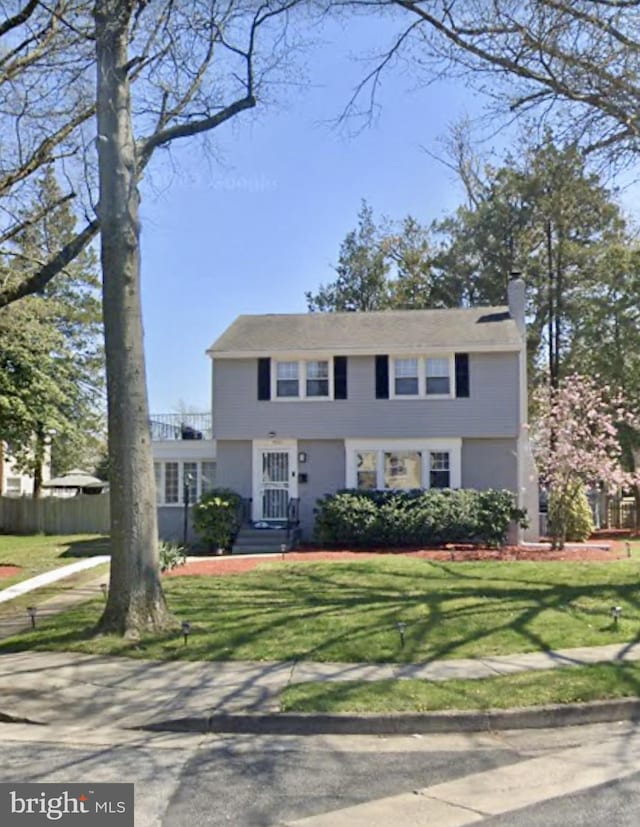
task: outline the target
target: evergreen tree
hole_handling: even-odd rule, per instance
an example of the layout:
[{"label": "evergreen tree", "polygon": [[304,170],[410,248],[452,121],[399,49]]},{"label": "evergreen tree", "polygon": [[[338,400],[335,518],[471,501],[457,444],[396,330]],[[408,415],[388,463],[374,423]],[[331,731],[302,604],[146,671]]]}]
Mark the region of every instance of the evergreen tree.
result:
[{"label": "evergreen tree", "polygon": [[[63,472],[74,466],[93,465],[104,428],[103,399],[103,355],[100,337],[102,324],[95,256],[89,249],[67,266],[57,279],[49,283],[42,292],[0,310],[0,431],[19,467],[34,476],[34,497],[40,493],[45,446],[50,443],[54,473]],[[66,203],[60,203],[60,191],[51,166],[39,183],[37,203],[33,205],[34,212],[47,211],[45,220],[26,227],[17,239],[11,261],[5,260],[3,267],[6,280],[23,278],[73,235],[76,221]]]}]

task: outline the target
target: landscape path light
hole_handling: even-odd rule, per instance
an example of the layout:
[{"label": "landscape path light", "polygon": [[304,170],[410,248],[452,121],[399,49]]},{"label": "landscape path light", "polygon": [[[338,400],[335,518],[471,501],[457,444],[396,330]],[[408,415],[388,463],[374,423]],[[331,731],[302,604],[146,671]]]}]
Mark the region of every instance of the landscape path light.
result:
[{"label": "landscape path light", "polygon": [[37,607],[33,606],[27,607],[27,612],[29,616],[31,623],[32,628],[35,629],[36,627],[36,621]]},{"label": "landscape path light", "polygon": [[622,614],[622,607],[618,606],[611,606],[611,613],[614,623],[614,627],[618,627],[618,622]]},{"label": "landscape path light", "polygon": [[182,632],[184,641],[184,645],[186,646],[188,642],[188,637],[190,633],[191,629],[191,623],[187,621],[183,621],[181,625]]},{"label": "landscape path light", "polygon": [[404,648],[405,642],[405,634],[407,626],[406,622],[399,621],[395,624],[399,632],[401,641],[401,647]]}]

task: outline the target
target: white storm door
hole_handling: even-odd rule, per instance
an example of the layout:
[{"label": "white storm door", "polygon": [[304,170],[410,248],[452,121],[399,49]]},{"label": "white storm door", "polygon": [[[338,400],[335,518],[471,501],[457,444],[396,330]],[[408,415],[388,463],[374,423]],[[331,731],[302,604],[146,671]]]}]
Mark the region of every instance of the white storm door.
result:
[{"label": "white storm door", "polygon": [[254,472],[253,517],[254,521],[286,521],[288,513],[289,498],[297,496],[296,448],[274,445],[269,447],[259,446],[254,446]]}]

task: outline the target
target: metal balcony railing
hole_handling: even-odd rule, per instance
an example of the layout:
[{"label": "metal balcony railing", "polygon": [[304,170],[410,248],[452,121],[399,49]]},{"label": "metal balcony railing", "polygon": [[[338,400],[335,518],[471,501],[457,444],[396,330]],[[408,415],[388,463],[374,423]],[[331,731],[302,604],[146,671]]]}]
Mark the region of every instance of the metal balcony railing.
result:
[{"label": "metal balcony railing", "polygon": [[212,418],[210,413],[190,413],[186,414],[152,414],[150,420],[151,436],[153,441],[174,440],[208,440],[213,439]]}]

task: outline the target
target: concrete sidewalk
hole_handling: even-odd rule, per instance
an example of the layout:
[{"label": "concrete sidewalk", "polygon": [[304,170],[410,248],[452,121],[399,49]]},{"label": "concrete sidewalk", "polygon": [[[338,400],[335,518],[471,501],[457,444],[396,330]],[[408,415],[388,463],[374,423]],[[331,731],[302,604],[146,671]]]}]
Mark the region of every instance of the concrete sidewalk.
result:
[{"label": "concrete sidewalk", "polygon": [[1,590],[0,591],[0,604],[12,600],[21,595],[52,584],[80,572],[108,562],[111,558],[107,555],[98,555],[83,559],[67,565],[45,572]]},{"label": "concrete sidewalk", "polygon": [[46,724],[130,727],[145,727],[178,720],[191,720],[203,725],[214,716],[273,716],[278,714],[280,692],[290,684],[305,681],[375,680],[383,678],[445,680],[452,678],[479,678],[516,672],[598,662],[640,659],[640,643],[494,657],[474,660],[467,659],[436,661],[426,664],[347,664],[300,662],[165,662],[95,656],[76,653],[50,653],[26,652],[0,655],[0,714]]}]

